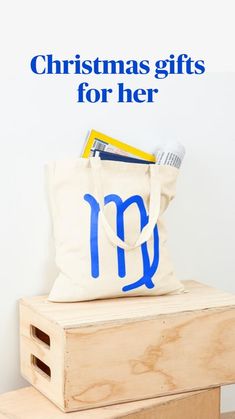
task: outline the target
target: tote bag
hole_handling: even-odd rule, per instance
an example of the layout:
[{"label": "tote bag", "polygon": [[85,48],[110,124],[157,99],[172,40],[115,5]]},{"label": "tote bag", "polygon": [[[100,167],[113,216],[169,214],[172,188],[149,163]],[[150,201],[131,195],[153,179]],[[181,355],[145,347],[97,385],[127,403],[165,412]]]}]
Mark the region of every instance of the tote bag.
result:
[{"label": "tote bag", "polygon": [[166,232],[162,216],[175,194],[175,188],[178,169],[170,166],[135,164],[111,161],[102,161],[97,157],[86,159],[80,159],[53,162],[48,165],[49,193],[51,206],[56,255],[56,262],[59,272],[48,298],[55,302],[67,302],[119,297],[127,297],[145,295],[158,295],[181,292],[183,288],[182,284],[176,279],[166,244]]}]

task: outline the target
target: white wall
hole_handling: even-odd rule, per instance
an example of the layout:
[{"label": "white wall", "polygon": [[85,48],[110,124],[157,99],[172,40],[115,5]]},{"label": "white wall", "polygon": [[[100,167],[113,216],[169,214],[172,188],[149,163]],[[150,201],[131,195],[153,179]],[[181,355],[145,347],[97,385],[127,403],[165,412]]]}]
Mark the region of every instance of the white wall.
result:
[{"label": "white wall", "polygon": [[[49,216],[45,199],[43,167],[47,160],[79,155],[89,128],[93,128],[151,152],[155,149],[159,138],[177,138],[186,146],[187,153],[179,181],[177,197],[167,215],[171,249],[177,272],[181,278],[196,278],[209,284],[234,292],[235,207],[234,186],[235,180],[234,157],[235,153],[234,98],[235,77],[234,62],[231,57],[232,21],[231,2],[175,2],[164,5],[153,0],[120,2],[103,1],[69,2],[42,0],[38,3],[23,0],[5,2],[2,28],[5,45],[1,55],[1,97],[3,118],[1,122],[0,179],[1,213],[0,221],[1,253],[0,271],[2,288],[0,326],[0,393],[25,385],[19,373],[17,300],[22,296],[44,293],[49,290],[56,272],[53,260],[53,245],[51,240]],[[185,77],[175,76],[159,82],[152,77],[147,78],[123,79],[130,85],[138,87],[157,87],[161,90],[157,104],[76,104],[76,87],[85,77],[67,76],[37,77],[30,72],[29,63],[32,56],[41,53],[55,53],[61,58],[68,58],[79,52],[84,58],[152,59],[165,57],[171,53],[189,52],[194,58],[206,58],[208,71],[203,77]],[[117,76],[92,76],[84,80],[98,86],[113,86],[122,79]],[[223,390],[223,410],[235,410],[234,386]]]}]

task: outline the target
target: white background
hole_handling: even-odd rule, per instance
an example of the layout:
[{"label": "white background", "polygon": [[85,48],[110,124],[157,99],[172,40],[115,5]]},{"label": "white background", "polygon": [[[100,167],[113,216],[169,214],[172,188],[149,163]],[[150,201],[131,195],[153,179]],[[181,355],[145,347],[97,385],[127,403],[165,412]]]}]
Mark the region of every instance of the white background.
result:
[{"label": "white background", "polygon": [[[171,250],[179,278],[194,278],[235,293],[235,263],[234,259],[235,201],[234,194],[235,172],[234,161],[235,155],[234,102],[235,89],[234,56],[232,41],[234,37],[233,1],[162,2],[147,0],[143,1],[44,1],[9,1],[2,4],[1,18],[2,38],[1,61],[1,124],[0,177],[1,305],[0,328],[0,393],[26,385],[19,372],[17,301],[20,297],[48,292],[56,273],[53,258],[53,247],[47,206],[45,198],[43,165],[49,160],[79,155],[89,129],[93,128],[153,153],[159,139],[178,139],[186,146],[187,153],[178,185],[177,198],[167,214]],[[206,59],[207,73],[202,76],[174,76],[158,81],[153,77],[93,76],[36,76],[30,70],[30,61],[33,55],[52,53],[60,59],[72,58],[77,52],[85,59],[147,59],[154,60],[185,52],[197,59]],[[157,87],[160,91],[156,104],[76,104],[76,87],[82,81],[88,81],[92,86],[112,87],[120,80],[133,87]],[[235,410],[235,388],[231,386],[223,390],[223,410]]]}]

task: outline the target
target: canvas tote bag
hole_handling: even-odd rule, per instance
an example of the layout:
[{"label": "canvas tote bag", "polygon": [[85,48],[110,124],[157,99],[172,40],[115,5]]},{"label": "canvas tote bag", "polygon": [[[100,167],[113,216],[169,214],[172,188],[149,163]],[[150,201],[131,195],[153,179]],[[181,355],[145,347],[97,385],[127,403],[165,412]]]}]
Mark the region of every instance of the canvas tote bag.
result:
[{"label": "canvas tote bag", "polygon": [[176,279],[166,245],[166,232],[162,216],[175,194],[175,188],[178,169],[170,166],[159,166],[155,164],[133,164],[121,162],[100,160],[97,156],[87,159],[82,158],[71,160],[53,162],[48,165],[49,194],[51,207],[56,254],[56,263],[60,272],[49,295],[49,301],[60,302],[80,301],[104,298],[123,297],[146,295],[159,295],[175,292],[181,292],[183,288],[182,284]]}]

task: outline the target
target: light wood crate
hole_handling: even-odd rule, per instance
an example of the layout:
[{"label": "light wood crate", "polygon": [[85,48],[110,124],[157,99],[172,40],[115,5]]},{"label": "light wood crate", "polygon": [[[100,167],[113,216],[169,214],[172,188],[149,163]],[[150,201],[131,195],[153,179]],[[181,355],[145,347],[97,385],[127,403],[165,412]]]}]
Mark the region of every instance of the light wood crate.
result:
[{"label": "light wood crate", "polygon": [[218,388],[202,391],[162,397],[140,401],[120,404],[75,412],[68,414],[62,412],[48,400],[32,387],[28,387],[23,389],[0,395],[0,419],[112,419],[116,418],[137,419],[220,419],[220,389]]},{"label": "light wood crate", "polygon": [[177,295],[123,298],[75,303],[52,303],[47,301],[46,297],[37,297],[22,299],[20,304],[21,368],[23,376],[65,412],[130,401],[139,400],[223,385],[235,382],[235,296],[209,287],[194,281],[185,281],[185,285],[189,292]]}]

